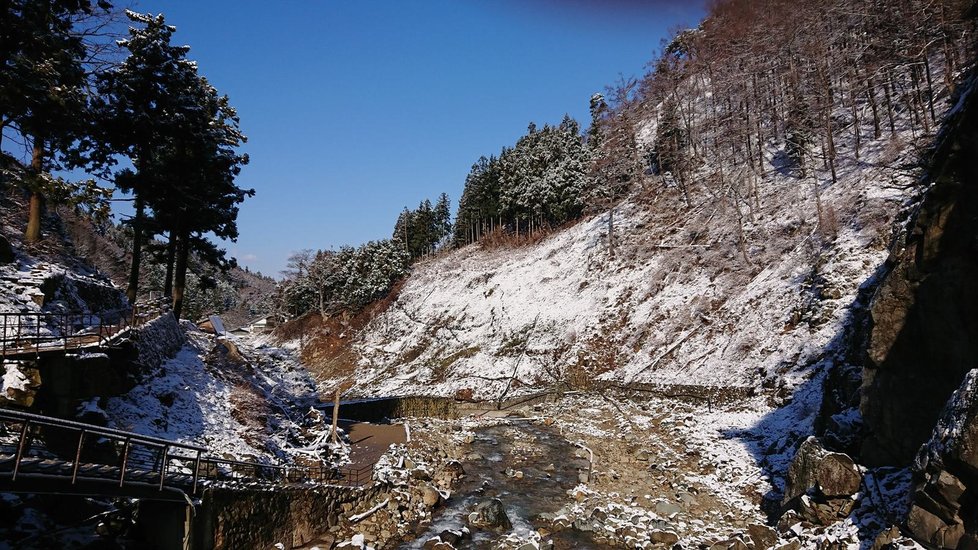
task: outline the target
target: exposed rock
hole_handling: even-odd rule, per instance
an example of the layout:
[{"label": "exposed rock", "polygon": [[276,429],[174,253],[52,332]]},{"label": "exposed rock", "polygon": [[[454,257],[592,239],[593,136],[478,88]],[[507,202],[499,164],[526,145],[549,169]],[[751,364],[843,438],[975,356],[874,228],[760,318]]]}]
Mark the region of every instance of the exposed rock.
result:
[{"label": "exposed rock", "polygon": [[785,493],[782,502],[783,506],[788,506],[799,497],[816,489],[819,503],[839,497],[847,497],[857,492],[861,483],[862,476],[851,458],[844,454],[826,451],[815,437],[809,437],[800,447],[788,471]]},{"label": "exposed rock", "polygon": [[455,460],[450,460],[442,467],[440,471],[450,475],[453,479],[457,479],[462,477],[465,473],[463,466],[459,461]]},{"label": "exposed rock", "polygon": [[779,538],[776,531],[768,526],[759,524],[752,524],[748,526],[748,534],[755,547],[757,550],[774,548]]},{"label": "exposed rock", "polygon": [[495,529],[497,528],[510,529],[512,525],[510,520],[501,501],[497,498],[493,498],[482,502],[477,505],[474,512],[469,515],[469,522],[476,527]]},{"label": "exposed rock", "polygon": [[907,527],[914,537],[930,545],[944,548],[967,547],[966,541],[978,540],[978,447],[978,369],[969,372],[960,388],[953,393],[933,431],[931,438],[919,451],[913,469],[916,481],[912,505],[907,520]]},{"label": "exposed rock", "polygon": [[819,462],[816,474],[816,481],[821,494],[828,497],[848,496],[858,492],[861,483],[862,477],[852,459],[847,455],[840,453],[829,453]]},{"label": "exposed rock", "polygon": [[649,532],[649,538],[651,542],[670,546],[678,543],[679,539],[678,535],[671,531],[654,530],[654,531]]},{"label": "exposed rock", "polygon": [[749,550],[749,548],[745,542],[738,538],[730,539],[718,542],[710,546],[710,550]]},{"label": "exposed rock", "polygon": [[453,545],[461,541],[469,535],[468,529],[464,529],[460,530],[445,530],[440,533],[439,537],[441,541],[446,542]]},{"label": "exposed rock", "polygon": [[794,510],[787,510],[779,519],[777,525],[777,531],[782,534],[788,533],[794,525],[800,524],[804,519]]},{"label": "exposed rock", "polygon": [[891,526],[891,527],[880,532],[874,540],[871,550],[881,550],[900,538],[901,534],[899,528],[895,526]]},{"label": "exposed rock", "polygon": [[889,262],[893,267],[878,288],[871,307],[871,322],[860,409],[867,429],[860,459],[869,466],[906,464],[929,435],[946,401],[978,358],[978,286],[974,283],[978,269],[978,219],[974,214],[978,209],[978,165],[973,161],[978,155],[978,112],[974,81],[961,87],[962,95],[960,103],[946,123],[933,157],[931,175],[933,182],[902,242],[896,242]]},{"label": "exposed rock", "polygon": [[658,515],[667,517],[681,512],[681,508],[673,503],[666,501],[658,501],[655,506],[655,511]]},{"label": "exposed rock", "polygon": [[11,404],[26,408],[31,407],[41,386],[41,378],[40,371],[20,362],[10,362],[2,363],[4,371],[2,378],[2,392],[0,398]]},{"label": "exposed rock", "polygon": [[813,523],[821,525],[828,525],[848,516],[855,504],[854,498],[835,498],[831,499],[819,498],[814,498],[808,495],[803,495],[798,501],[797,507],[803,518]]},{"label": "exposed rock", "polygon": [[422,488],[422,500],[425,506],[431,508],[437,505],[441,499],[440,495],[437,490],[430,486],[426,486]]},{"label": "exposed rock", "polygon": [[956,548],[964,534],[964,526],[959,519],[950,524],[916,504],[911,507],[907,522],[907,527],[916,538],[927,544],[941,548]]},{"label": "exposed rock", "polygon": [[820,460],[828,453],[821,446],[813,435],[801,444],[787,472],[785,491],[782,500],[782,506],[788,505],[791,501],[804,494],[816,484],[816,474]]}]

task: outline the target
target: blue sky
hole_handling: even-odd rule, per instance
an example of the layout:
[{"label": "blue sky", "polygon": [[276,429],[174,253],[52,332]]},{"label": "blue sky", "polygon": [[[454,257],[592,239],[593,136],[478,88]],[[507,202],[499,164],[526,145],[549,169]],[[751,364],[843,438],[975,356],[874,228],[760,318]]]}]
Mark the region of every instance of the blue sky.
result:
[{"label": "blue sky", "polygon": [[137,0],[134,10],[163,13],[177,29],[175,41],[191,45],[190,57],[199,62],[201,72],[238,108],[251,160],[238,182],[258,192],[241,206],[238,241],[227,246],[242,264],[277,277],[291,251],[307,248],[321,249],[388,237],[400,209],[447,191],[455,205],[470,167],[482,155],[494,154],[524,133],[529,121],[557,123],[566,112],[587,126],[589,96],[624,76],[640,76],[665,35],[679,24],[694,25],[702,18],[705,0],[679,2],[628,0],[361,1]]}]

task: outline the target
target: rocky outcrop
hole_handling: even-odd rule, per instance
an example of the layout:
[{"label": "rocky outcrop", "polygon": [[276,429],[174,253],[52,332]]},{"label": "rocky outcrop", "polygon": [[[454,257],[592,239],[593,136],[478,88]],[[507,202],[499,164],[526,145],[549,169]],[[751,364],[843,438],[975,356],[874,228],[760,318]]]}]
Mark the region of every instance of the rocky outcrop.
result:
[{"label": "rocky outcrop", "polygon": [[803,518],[813,523],[826,525],[848,515],[855,503],[854,494],[858,492],[862,481],[862,475],[852,459],[845,454],[826,451],[815,437],[809,437],[800,447],[788,471],[784,496],[782,502],[783,507],[796,510]]},{"label": "rocky outcrop", "polygon": [[978,108],[974,104],[976,80],[967,84],[940,137],[930,171],[933,186],[929,189],[902,242],[898,242],[888,261],[892,268],[879,287],[871,305],[871,324],[860,406],[866,432],[861,451],[863,463],[870,465],[906,465],[929,436],[950,394],[959,386],[966,372],[974,366],[978,351],[978,289],[975,282],[978,271],[978,163]]},{"label": "rocky outcrop", "polygon": [[907,528],[918,540],[939,548],[978,548],[978,369],[968,373],[962,386],[954,392],[928,442],[920,450],[913,466],[916,483],[912,504],[907,521]]}]

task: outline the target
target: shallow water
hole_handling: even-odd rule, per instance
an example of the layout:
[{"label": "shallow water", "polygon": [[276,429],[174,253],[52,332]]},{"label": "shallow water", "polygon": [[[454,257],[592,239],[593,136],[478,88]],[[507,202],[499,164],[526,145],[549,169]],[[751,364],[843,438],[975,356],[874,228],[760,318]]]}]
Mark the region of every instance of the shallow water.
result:
[{"label": "shallow water", "polygon": [[[588,469],[588,460],[575,457],[576,447],[551,429],[528,421],[516,421],[506,424],[482,428],[475,433],[475,439],[470,446],[470,452],[479,455],[463,462],[466,475],[456,484],[453,493],[446,506],[435,512],[432,523],[412,541],[401,548],[420,549],[425,541],[448,529],[456,530],[467,525],[466,518],[481,501],[498,497],[506,510],[515,532],[525,534],[550,525],[537,519],[538,514],[555,512],[572,501],[566,492],[578,484],[579,473]],[[594,543],[589,534],[567,528],[546,538],[553,539],[555,548],[611,548]],[[491,542],[506,533],[479,529],[469,526],[473,537],[455,544],[456,548],[481,549],[490,547]],[[524,478],[518,479],[506,473],[507,469],[521,471]]]}]

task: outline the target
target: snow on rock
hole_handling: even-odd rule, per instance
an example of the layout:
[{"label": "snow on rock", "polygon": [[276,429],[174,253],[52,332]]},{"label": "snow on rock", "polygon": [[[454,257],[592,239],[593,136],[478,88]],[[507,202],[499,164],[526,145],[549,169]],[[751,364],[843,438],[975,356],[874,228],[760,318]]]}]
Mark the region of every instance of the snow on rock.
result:
[{"label": "snow on rock", "polygon": [[31,406],[41,383],[39,371],[26,365],[22,362],[16,361],[6,361],[2,362],[3,373],[0,388],[0,402],[5,402],[25,407]]}]

